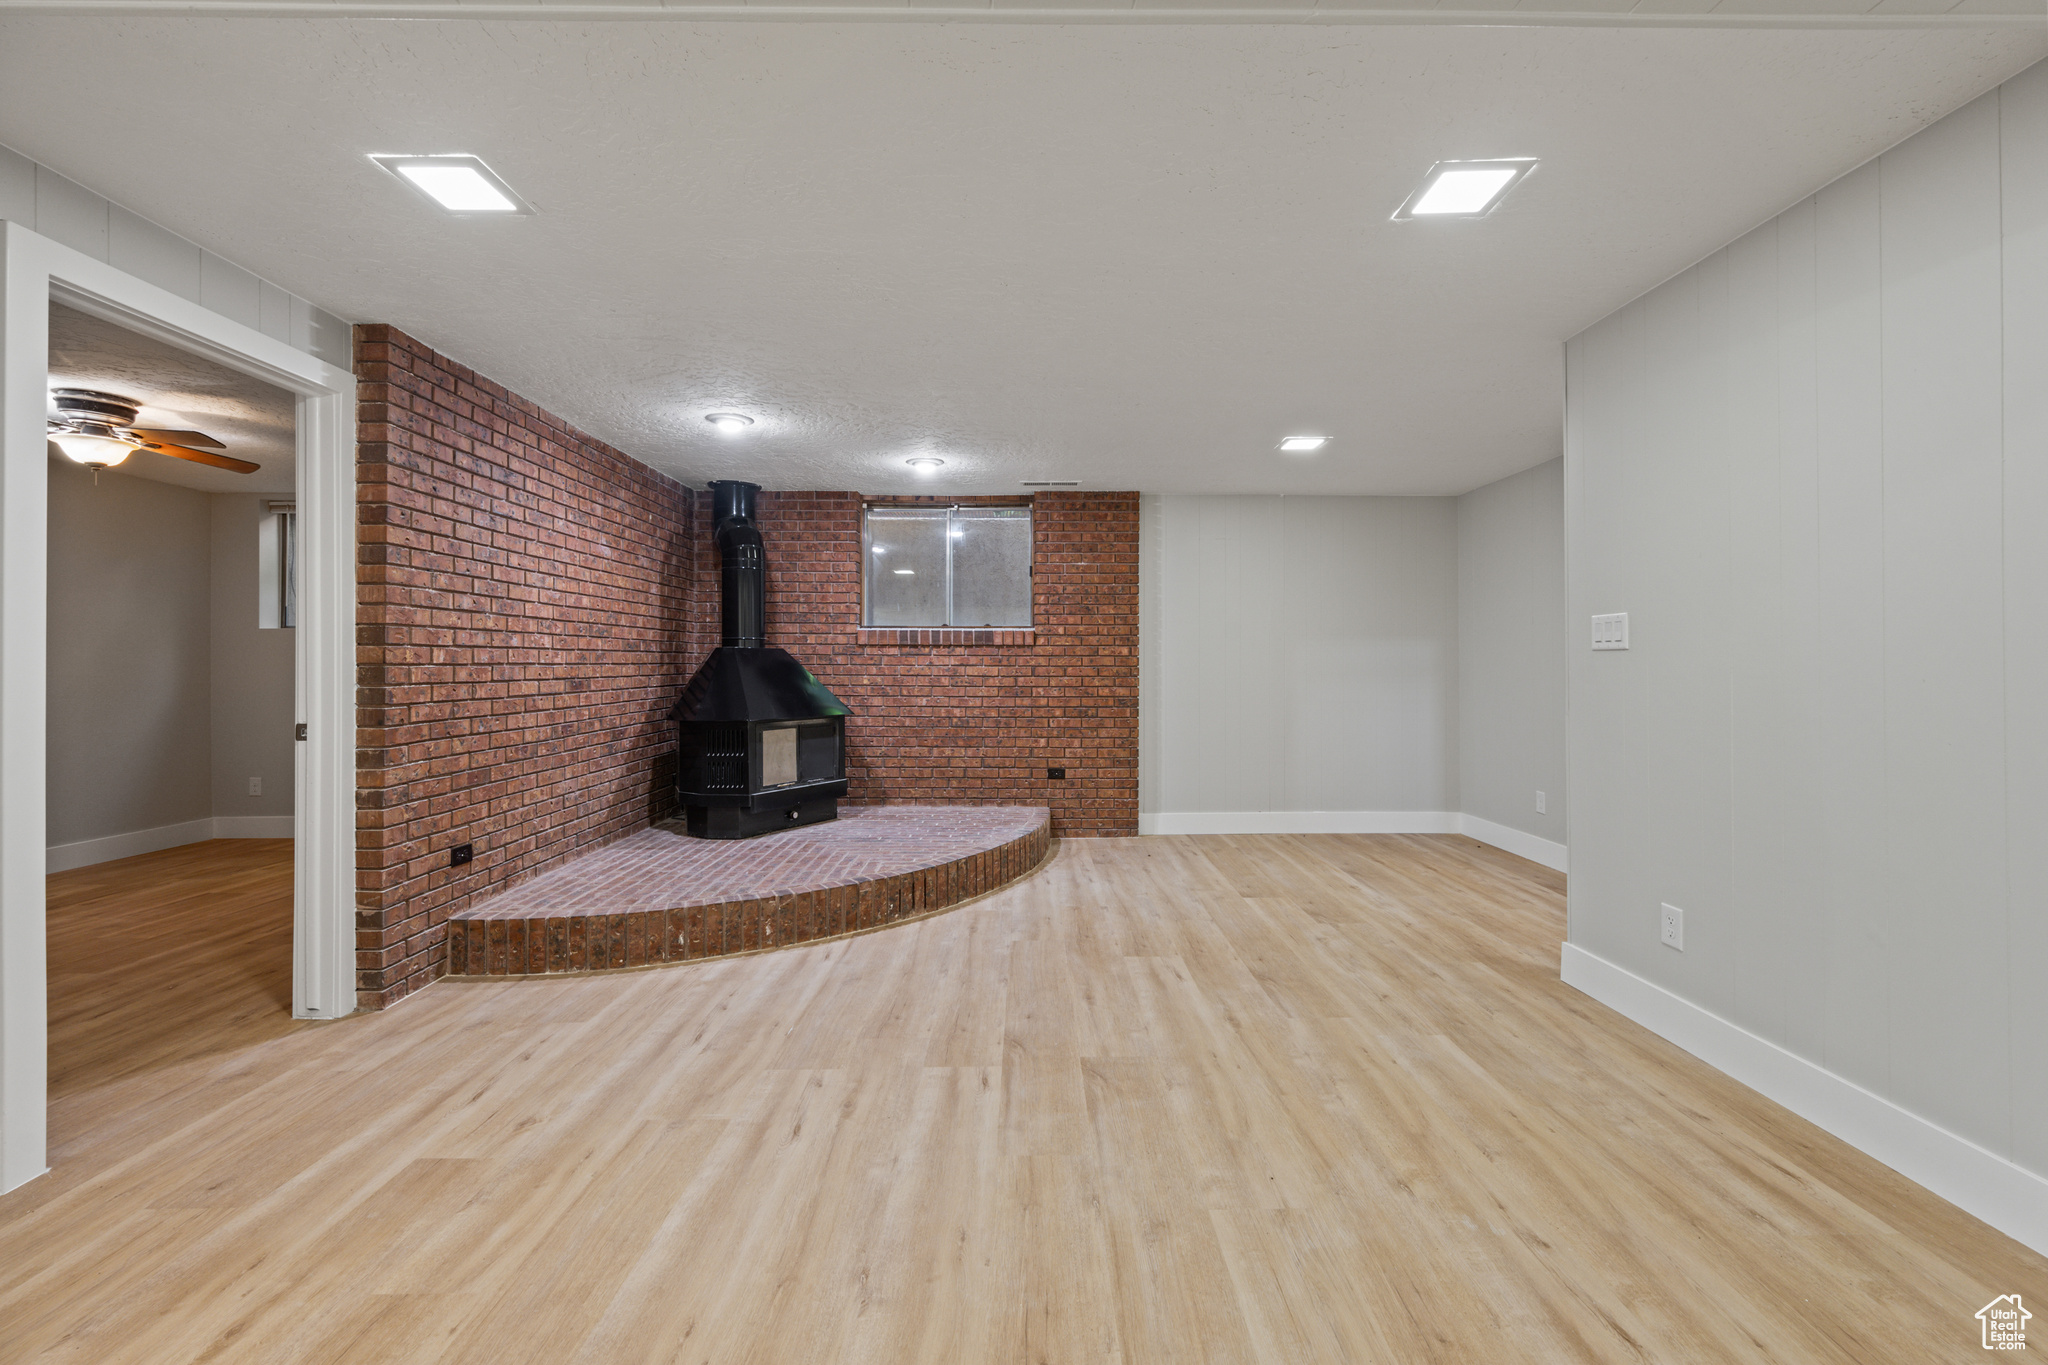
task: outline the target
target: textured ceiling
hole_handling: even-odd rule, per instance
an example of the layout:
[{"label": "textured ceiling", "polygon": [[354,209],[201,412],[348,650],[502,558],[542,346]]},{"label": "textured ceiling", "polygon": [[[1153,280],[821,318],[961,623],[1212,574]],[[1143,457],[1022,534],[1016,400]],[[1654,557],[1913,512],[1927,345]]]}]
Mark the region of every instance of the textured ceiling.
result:
[{"label": "textured ceiling", "polygon": [[50,311],[50,386],[96,389],[141,402],[141,425],[204,432],[222,442],[227,454],[259,463],[259,471],[245,475],[139,450],[102,477],[140,477],[209,492],[259,492],[291,495],[295,489],[295,399],[290,393],[171,346],[54,303]]},{"label": "textured ceiling", "polygon": [[[683,477],[749,476],[771,487],[997,492],[1040,477],[1151,491],[1457,493],[1549,458],[1560,449],[1560,342],[1657,282],[2048,52],[2048,31],[1764,32],[1573,28],[386,22],[382,21],[0,18],[0,140],[348,318],[392,322],[651,464]],[[479,153],[539,211],[509,222],[444,217],[364,158],[369,151]],[[1436,159],[1539,156],[1543,164],[1490,220],[1394,223],[1387,219]],[[760,419],[743,440],[718,438],[701,416],[730,407]],[[1300,430],[1334,437],[1317,457],[1280,456],[1274,442]],[[948,460],[939,477],[920,481],[901,462],[923,452]]]},{"label": "textured ceiling", "polygon": [[215,15],[227,17],[327,17],[678,21],[868,22],[1162,24],[1300,23],[1318,25],[1511,24],[1695,27],[1853,27],[2014,26],[2042,20],[2041,0],[1214,0],[863,0],[0,0],[0,11],[21,14]]}]

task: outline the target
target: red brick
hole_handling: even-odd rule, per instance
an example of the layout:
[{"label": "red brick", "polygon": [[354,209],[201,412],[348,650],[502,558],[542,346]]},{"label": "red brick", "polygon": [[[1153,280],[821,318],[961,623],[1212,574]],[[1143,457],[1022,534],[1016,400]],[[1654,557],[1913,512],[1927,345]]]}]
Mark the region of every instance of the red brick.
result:
[{"label": "red brick", "polygon": [[[360,1002],[373,1008],[401,998],[449,968],[449,944],[433,923],[666,817],[674,738],[664,715],[680,684],[717,642],[718,564],[708,533],[710,502],[389,326],[358,327],[358,877]],[[1054,833],[1093,835],[1136,833],[1137,495],[1126,493],[1041,493],[1035,497],[1034,629],[1026,631],[866,632],[859,629],[861,495],[849,492],[764,492],[759,505],[769,561],[769,641],[793,651],[856,711],[848,726],[849,802],[1048,806]],[[805,936],[799,909],[738,911],[685,920],[670,955],[696,957]],[[814,910],[820,937],[929,908],[933,893],[925,883],[875,905],[850,890]],[[551,923],[545,946],[530,933],[523,947],[527,971],[585,970],[627,955],[607,934],[557,940]],[[513,948],[477,933],[456,950],[471,973]],[[473,844],[477,859],[459,872],[445,865],[449,846]],[[1046,766],[1065,766],[1066,782],[1045,779]],[[643,925],[650,960],[658,932]]]}]

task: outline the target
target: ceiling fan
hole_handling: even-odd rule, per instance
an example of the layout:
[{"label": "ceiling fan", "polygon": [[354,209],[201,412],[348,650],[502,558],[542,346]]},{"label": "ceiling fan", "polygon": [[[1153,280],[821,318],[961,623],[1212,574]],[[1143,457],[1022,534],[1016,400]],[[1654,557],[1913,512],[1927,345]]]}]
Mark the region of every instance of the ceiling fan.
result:
[{"label": "ceiling fan", "polygon": [[48,419],[49,436],[71,460],[97,471],[121,463],[134,448],[146,449],[180,459],[245,474],[257,471],[261,465],[222,454],[223,443],[198,431],[139,428],[134,425],[141,405],[137,401],[95,390],[58,388],[50,392],[59,416]]}]

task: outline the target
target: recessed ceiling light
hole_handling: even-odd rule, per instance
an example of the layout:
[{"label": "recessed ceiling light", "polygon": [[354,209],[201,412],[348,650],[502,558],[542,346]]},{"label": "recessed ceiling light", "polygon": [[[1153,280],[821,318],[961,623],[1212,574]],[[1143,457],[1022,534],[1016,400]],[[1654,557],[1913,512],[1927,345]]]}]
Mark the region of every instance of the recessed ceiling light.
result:
[{"label": "recessed ceiling light", "polygon": [[873,547],[873,553],[878,555],[886,553],[886,547],[877,545]]},{"label": "recessed ceiling light", "polygon": [[718,412],[706,415],[705,420],[723,435],[732,436],[745,432],[755,422],[752,418],[741,414],[728,412]]},{"label": "recessed ceiling light", "polygon": [[897,575],[908,576],[913,576],[915,572],[913,569],[897,569],[892,572]]},{"label": "recessed ceiling light", "polygon": [[1482,217],[1491,212],[1511,189],[1537,165],[1534,157],[1475,161],[1445,161],[1434,164],[1422,183],[1393,216],[1397,221],[1421,217]]},{"label": "recessed ceiling light", "polygon": [[1297,435],[1284,438],[1279,444],[1279,449],[1284,452],[1311,452],[1319,449],[1326,444],[1329,438],[1315,435]]},{"label": "recessed ceiling light", "polygon": [[910,457],[904,462],[908,465],[925,473],[929,473],[944,465],[945,461],[938,457],[928,456]]},{"label": "recessed ceiling light", "polygon": [[519,216],[533,212],[480,158],[466,154],[405,155],[399,154],[371,154],[370,159],[407,183],[447,211],[458,216]]}]

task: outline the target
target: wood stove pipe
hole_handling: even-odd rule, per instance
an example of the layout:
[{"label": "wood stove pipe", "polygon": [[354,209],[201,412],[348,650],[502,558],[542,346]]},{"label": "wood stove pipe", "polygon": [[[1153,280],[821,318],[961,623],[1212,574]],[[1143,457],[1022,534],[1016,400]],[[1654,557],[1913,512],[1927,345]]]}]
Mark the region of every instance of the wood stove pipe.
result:
[{"label": "wood stove pipe", "polygon": [[754,649],[765,645],[765,552],[762,539],[754,522],[756,497],[761,487],[747,482],[725,480],[712,482],[715,543],[721,552],[721,646]]}]

